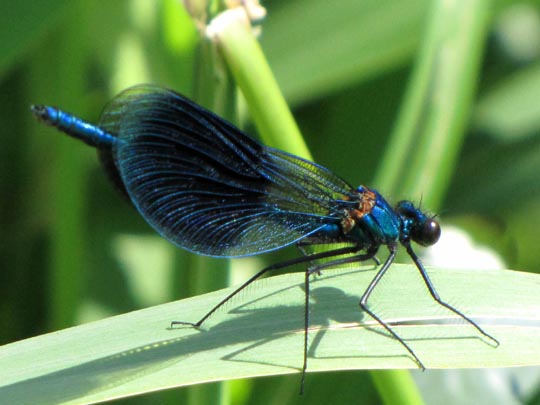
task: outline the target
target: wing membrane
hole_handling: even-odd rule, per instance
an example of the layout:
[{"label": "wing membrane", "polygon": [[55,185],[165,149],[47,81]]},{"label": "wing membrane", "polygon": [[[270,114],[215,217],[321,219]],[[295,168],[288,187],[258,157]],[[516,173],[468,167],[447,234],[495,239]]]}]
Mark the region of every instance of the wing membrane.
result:
[{"label": "wing membrane", "polygon": [[340,214],[340,201],[344,204],[352,197],[353,189],[345,182],[324,168],[284,152],[263,146],[227,122],[178,94],[158,87],[138,86],[123,92],[106,107],[100,125],[106,130],[118,136],[119,141],[112,153],[128,193],[142,215],[157,231],[177,245],[200,254],[235,257],[261,253],[288,245],[318,231],[327,224],[337,222]]}]

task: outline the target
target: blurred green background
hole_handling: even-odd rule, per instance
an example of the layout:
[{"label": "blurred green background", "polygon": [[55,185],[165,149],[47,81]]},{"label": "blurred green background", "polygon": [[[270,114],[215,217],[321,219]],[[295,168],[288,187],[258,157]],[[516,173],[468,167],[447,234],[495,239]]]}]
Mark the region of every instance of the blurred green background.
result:
[{"label": "blurred green background", "polygon": [[[198,73],[198,32],[178,1],[118,0],[111,2],[52,0],[3,2],[0,17],[0,119],[2,125],[0,227],[0,345],[14,341],[212,289],[203,279],[223,281],[222,261],[195,259],[160,239],[130,206],[115,193],[100,168],[93,150],[36,123],[28,108],[33,103],[53,104],[95,122],[104,104],[118,91],[135,83],[154,82],[192,96]],[[270,0],[263,3],[269,13],[262,25],[261,45],[316,161],[353,183],[379,186],[372,182],[397,118],[426,23],[430,0],[344,0],[337,2],[318,0]],[[539,271],[538,234],[540,220],[540,1],[491,1],[492,15],[474,104],[467,125],[467,136],[439,212],[443,225],[456,225],[470,233],[475,241],[496,251],[509,269]],[[381,401],[367,373],[361,372],[308,375],[305,397],[297,397],[299,378],[292,376],[232,382],[224,390],[233,403],[352,402],[377,403]],[[462,398],[481,398],[491,402],[494,389],[486,378],[467,372],[457,375],[428,371],[417,376],[424,397],[458,401]],[[124,400],[116,403],[204,403],[209,389],[181,389]],[[497,375],[517,402],[537,403],[540,394],[518,375],[503,372]],[[423,195],[388,195],[393,202],[406,197],[418,202]],[[461,381],[451,390],[441,392],[451,378]],[[528,379],[538,383],[538,370],[528,370]],[[272,256],[274,260],[293,254],[292,250]],[[263,262],[248,264],[259,269]],[[257,135],[248,122],[248,132]]]}]

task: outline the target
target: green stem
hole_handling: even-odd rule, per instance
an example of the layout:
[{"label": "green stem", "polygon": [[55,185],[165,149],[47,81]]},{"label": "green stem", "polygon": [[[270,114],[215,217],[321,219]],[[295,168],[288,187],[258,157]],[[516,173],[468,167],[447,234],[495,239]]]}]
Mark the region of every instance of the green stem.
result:
[{"label": "green stem", "polygon": [[448,187],[464,137],[476,88],[476,83],[490,16],[491,0],[462,0],[450,2],[439,0],[433,3],[423,44],[419,54],[401,112],[375,181],[379,188],[392,195],[422,200],[431,209],[439,207]]},{"label": "green stem", "polygon": [[382,399],[385,404],[398,405],[405,405],[424,404],[417,387],[409,372],[402,370],[382,370],[380,371],[371,371],[370,374],[374,384]]},{"label": "green stem", "polygon": [[237,10],[230,10],[213,21],[210,27],[222,54],[245,98],[251,115],[264,143],[271,145],[309,159],[311,156],[295,121],[281,92],[258,42],[254,36],[249,25],[242,18],[242,13],[236,13]]}]

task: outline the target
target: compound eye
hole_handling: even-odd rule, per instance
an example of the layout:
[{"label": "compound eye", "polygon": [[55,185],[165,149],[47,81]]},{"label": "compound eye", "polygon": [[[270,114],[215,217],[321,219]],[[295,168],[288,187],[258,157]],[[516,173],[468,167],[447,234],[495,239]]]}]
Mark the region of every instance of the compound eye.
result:
[{"label": "compound eye", "polygon": [[436,243],[439,239],[441,234],[441,230],[440,226],[438,222],[432,219],[428,219],[424,224],[421,230],[417,243],[418,243],[424,246],[430,246]]}]

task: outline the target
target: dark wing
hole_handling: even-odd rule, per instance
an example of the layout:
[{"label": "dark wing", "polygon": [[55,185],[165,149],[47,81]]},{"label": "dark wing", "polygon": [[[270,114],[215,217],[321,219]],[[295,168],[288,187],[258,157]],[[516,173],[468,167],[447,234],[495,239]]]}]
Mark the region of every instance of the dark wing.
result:
[{"label": "dark wing", "polygon": [[319,230],[327,224],[339,222],[339,201],[348,200],[354,191],[350,186],[325,168],[278,150],[263,146],[221,118],[172,91],[152,86],[137,86],[123,92],[106,107],[100,124],[105,130],[117,135],[119,140],[113,152],[121,177],[133,202],[146,220],[161,234],[174,243],[193,252],[214,256],[243,256],[265,252],[291,244]]}]

